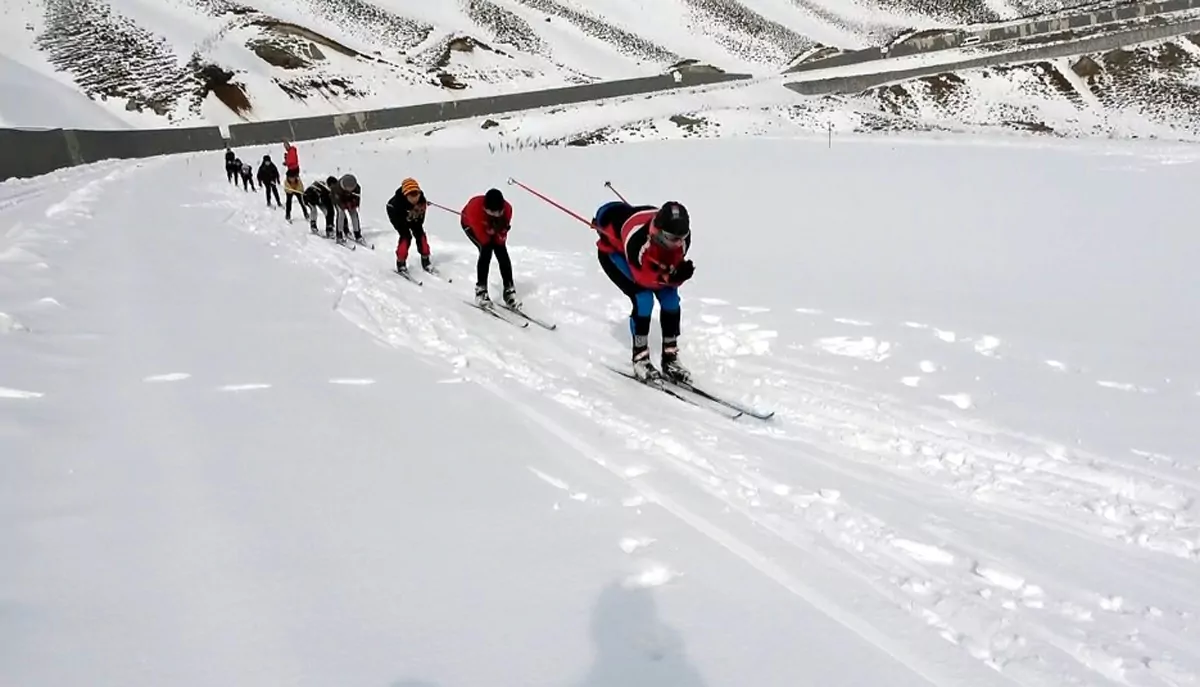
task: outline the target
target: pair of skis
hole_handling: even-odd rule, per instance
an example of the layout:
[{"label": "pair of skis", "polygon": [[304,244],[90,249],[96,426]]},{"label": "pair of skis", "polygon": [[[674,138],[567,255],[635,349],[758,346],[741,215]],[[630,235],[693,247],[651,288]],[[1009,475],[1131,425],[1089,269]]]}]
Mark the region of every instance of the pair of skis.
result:
[{"label": "pair of skis", "polygon": [[361,245],[372,250],[375,248],[373,243],[369,243],[363,238],[352,239],[344,238],[341,240],[337,240],[336,236],[330,236],[322,234],[319,230],[313,229],[310,225],[310,233],[332,241],[336,244],[346,248],[352,251],[356,250],[357,246]]},{"label": "pair of skis", "polygon": [[[482,306],[473,301],[463,300],[465,304],[482,311],[491,316],[520,328],[527,328],[532,323],[550,331],[557,329],[557,324],[549,322],[525,312],[522,308],[513,308],[503,304],[498,305]],[[423,286],[423,281],[414,276],[407,270],[394,270],[400,276],[417,286]],[[429,267],[425,271],[435,277],[445,279],[448,283],[452,283],[452,278],[443,276],[436,267]]]},{"label": "pair of skis", "polygon": [[640,379],[629,371],[605,363],[605,366],[617,374],[693,406],[708,409],[730,419],[736,419],[746,416],[761,420],[771,419],[774,415],[774,411],[764,411],[756,409],[701,387],[691,382],[673,381],[662,376],[646,380]]},{"label": "pair of skis", "polygon": [[472,301],[464,300],[464,303],[485,313],[519,328],[527,328],[531,323],[549,331],[557,330],[557,324],[549,322],[525,312],[522,308],[513,308],[505,304],[484,306]]}]

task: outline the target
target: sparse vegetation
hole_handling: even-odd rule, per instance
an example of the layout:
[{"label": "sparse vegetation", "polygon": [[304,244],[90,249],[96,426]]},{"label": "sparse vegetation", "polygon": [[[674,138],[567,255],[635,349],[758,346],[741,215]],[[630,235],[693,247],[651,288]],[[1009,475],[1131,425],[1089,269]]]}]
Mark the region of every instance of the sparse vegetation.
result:
[{"label": "sparse vegetation", "polygon": [[113,11],[110,6],[89,0],[46,0],[45,9],[46,28],[36,42],[57,69],[70,73],[84,94],[104,100],[110,98],[126,100],[126,109],[133,111],[149,110],[161,116],[174,117],[176,103],[194,87],[191,75],[164,39],[144,29],[129,19]]},{"label": "sparse vegetation", "polygon": [[514,13],[488,0],[462,0],[467,12],[472,21],[491,32],[498,43],[507,44],[520,51],[533,54],[544,54],[548,52],[547,46],[526,21]]}]

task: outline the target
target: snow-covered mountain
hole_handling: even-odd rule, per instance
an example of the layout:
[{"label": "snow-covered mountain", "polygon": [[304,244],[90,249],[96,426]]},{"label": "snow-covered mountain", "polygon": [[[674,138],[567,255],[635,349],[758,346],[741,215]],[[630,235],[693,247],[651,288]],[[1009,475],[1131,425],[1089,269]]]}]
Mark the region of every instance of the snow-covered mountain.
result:
[{"label": "snow-covered mountain", "polygon": [[[881,44],[905,32],[1019,17],[1072,4],[1056,0],[881,0],[853,3],[829,0],[443,0],[7,0],[0,9],[0,81],[7,95],[0,103],[0,123],[21,126],[143,127],[234,122],[361,110],[660,73],[672,65],[688,59],[729,71],[775,74],[805,52],[821,46],[849,49]],[[64,87],[87,96],[92,102],[64,95]]]}]

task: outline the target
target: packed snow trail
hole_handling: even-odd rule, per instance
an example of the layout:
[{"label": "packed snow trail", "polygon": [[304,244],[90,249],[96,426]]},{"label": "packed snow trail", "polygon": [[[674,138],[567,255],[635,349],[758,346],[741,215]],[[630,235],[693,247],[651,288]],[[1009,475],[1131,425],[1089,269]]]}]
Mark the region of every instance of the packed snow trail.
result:
[{"label": "packed snow trail", "polygon": [[[345,296],[233,225],[224,189],[206,188],[184,202],[147,205],[145,192],[189,171],[180,160],[114,165],[89,182],[86,168],[5,208],[21,219],[5,255],[16,256],[2,302],[24,325],[4,339],[5,384],[37,391],[38,398],[5,399],[0,546],[12,555],[1,571],[3,674],[17,684],[203,685],[284,680],[298,685],[374,685],[421,678],[448,685],[487,684],[498,674],[530,685],[731,684],[759,669],[767,680],[875,681],[885,673],[895,685],[928,685],[877,647],[760,577],[768,563],[737,536],[676,505],[685,522],[635,497],[650,492],[577,457],[580,450],[601,451],[607,460],[635,461],[636,453],[579,439],[548,413],[521,419],[522,393],[501,399],[412,360],[407,351],[377,346],[331,307]],[[683,574],[689,586],[659,601],[652,589]],[[487,321],[463,311],[460,332],[486,331]],[[331,261],[353,254],[323,241],[316,249]],[[753,644],[731,643],[725,633],[740,623]],[[793,609],[762,630],[763,614],[782,605]]]},{"label": "packed snow trail", "polygon": [[[45,287],[100,323],[121,321],[131,334],[116,359],[152,362],[131,388],[194,390],[175,401],[190,421],[162,420],[195,453],[184,476],[152,462],[146,469],[187,495],[201,473],[223,488],[170,501],[178,523],[199,519],[236,543],[221,583],[258,592],[274,563],[286,566],[291,591],[316,595],[310,607],[272,587],[256,598],[258,661],[218,642],[228,678],[291,665],[304,679],[379,684],[382,673],[444,686],[489,683],[500,673],[520,684],[675,684],[1195,685],[1198,474],[1185,421],[1195,370],[1180,366],[1191,314],[1163,322],[1158,289],[1176,282],[1195,239],[1169,233],[1187,213],[1172,203],[1172,168],[1147,155],[1097,169],[1095,151],[851,145],[827,153],[818,145],[772,141],[663,144],[487,156],[471,150],[403,156],[403,139],[358,137],[304,147],[306,169],[356,173],[367,192],[363,221],[378,250],[339,248],[226,184],[215,155],[145,163],[142,186],[116,179],[84,245],[55,247],[63,214],[29,223],[64,260],[60,268],[44,245],[18,238],[9,249],[35,278],[8,284],[2,308],[24,327],[0,340],[32,361],[0,384],[46,395],[6,401],[20,413],[46,412],[83,380],[74,368],[58,387],[40,383],[45,368],[71,362],[22,342],[67,315],[37,304]],[[627,358],[627,304],[598,273],[591,238],[556,211],[505,187],[518,209],[511,238],[517,283],[530,310],[558,320],[558,331],[518,330],[466,307],[475,257],[453,218],[427,223],[435,260],[453,281],[410,285],[394,274],[383,205],[399,177],[416,174],[432,200],[454,205],[515,175],[585,214],[605,198],[602,172],[587,186],[582,170],[621,170],[618,187],[641,200],[684,199],[697,219],[697,277],[685,294],[684,353],[700,380],[780,411],[770,423],[731,422],[631,384],[596,363]],[[1054,294],[1041,262],[1067,273],[1074,308],[1120,271],[1139,293],[1110,301],[1102,314],[1131,316],[1159,337],[1155,360],[1142,359],[1116,329],[1073,357],[1047,339],[1102,327],[1084,314],[1070,324],[1044,317],[1060,300],[1013,291],[1024,279]],[[1086,182],[1089,193],[1023,197],[1030,219],[1072,212],[1119,246],[1080,269],[1061,259],[1075,250],[1072,232],[1033,221],[999,241],[976,208],[1029,185],[1030,171]],[[937,185],[947,215],[976,217],[969,241],[920,214],[871,214]],[[145,448],[79,415],[16,418],[29,456],[40,427],[84,427],[146,462]],[[126,218],[156,184],[151,179],[196,179],[185,207],[153,205],[154,226],[129,225]],[[1129,393],[1100,384],[1114,366],[1139,383],[1163,369],[1185,390]],[[800,217],[838,232],[801,231],[779,220],[777,201],[809,187]],[[742,166],[737,202],[713,193],[711,171]],[[879,192],[879,203],[856,204],[837,192],[852,179]],[[940,272],[972,260],[980,282],[938,281]],[[1009,408],[1065,398],[1023,426]],[[1136,218],[1163,233],[1125,240],[1121,224]],[[990,241],[1008,249],[998,268],[973,252]],[[100,580],[99,598],[130,597],[125,581]],[[412,556],[389,547],[410,537],[437,539]],[[140,582],[163,597],[180,581],[163,574]],[[585,639],[588,605],[597,594],[595,655]],[[217,361],[238,371],[195,392]],[[38,587],[23,579],[0,586],[27,600]],[[317,645],[319,621],[347,642]],[[949,308],[966,293],[976,299],[970,311]],[[646,608],[657,601],[675,637]],[[319,369],[322,383],[304,387],[308,369]],[[61,569],[44,557],[24,569]],[[462,665],[462,655],[484,656],[474,669]],[[370,347],[347,319],[384,346]],[[220,515],[246,525],[221,531]],[[157,397],[147,416],[169,414]],[[230,596],[213,590],[205,609]],[[1120,205],[1133,192],[1146,206]],[[294,541],[310,530],[328,539]],[[376,609],[372,592],[394,601]]]}]

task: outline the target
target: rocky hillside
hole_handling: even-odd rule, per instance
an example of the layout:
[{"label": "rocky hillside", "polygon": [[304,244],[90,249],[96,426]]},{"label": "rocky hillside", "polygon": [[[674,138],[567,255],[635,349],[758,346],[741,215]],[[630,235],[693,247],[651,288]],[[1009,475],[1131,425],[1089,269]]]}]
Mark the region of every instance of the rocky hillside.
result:
[{"label": "rocky hillside", "polygon": [[[816,47],[859,48],[917,29],[1015,17],[1070,6],[1070,0],[874,0],[851,7],[836,0],[794,0],[786,4],[756,0],[590,0],[444,0],[435,4],[416,0],[9,0],[0,14],[0,53],[60,83],[68,83],[135,126],[161,126],[248,121],[386,107],[661,73],[680,60],[695,60],[726,70],[773,74]],[[0,120],[20,120],[18,104],[0,105]]]},{"label": "rocky hillside", "polygon": [[848,100],[859,110],[877,113],[888,128],[1006,127],[1052,135],[1150,136],[1188,139],[1200,136],[1200,34],[1072,58],[943,74],[873,89]]}]

